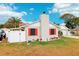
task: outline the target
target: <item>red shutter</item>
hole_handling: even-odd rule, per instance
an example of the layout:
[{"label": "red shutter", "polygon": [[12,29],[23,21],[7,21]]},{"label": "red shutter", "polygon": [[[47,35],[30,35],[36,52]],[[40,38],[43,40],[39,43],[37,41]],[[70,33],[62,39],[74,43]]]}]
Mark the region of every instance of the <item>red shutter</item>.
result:
[{"label": "red shutter", "polygon": [[49,33],[51,36],[51,29],[49,29]]},{"label": "red shutter", "polygon": [[56,35],[56,29],[54,29],[54,35]]},{"label": "red shutter", "polygon": [[38,29],[35,29],[35,34],[38,35]]},{"label": "red shutter", "polygon": [[29,27],[28,30],[28,36],[30,36],[30,32],[31,32]]}]

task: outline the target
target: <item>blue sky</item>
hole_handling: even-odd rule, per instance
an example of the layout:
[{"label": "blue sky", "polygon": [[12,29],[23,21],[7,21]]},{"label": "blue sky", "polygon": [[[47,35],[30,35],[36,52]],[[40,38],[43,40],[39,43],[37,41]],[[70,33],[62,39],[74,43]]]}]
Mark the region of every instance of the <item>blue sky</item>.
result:
[{"label": "blue sky", "polygon": [[[23,22],[34,22],[39,20],[40,13],[41,15],[44,10],[50,17],[50,21],[53,22],[57,23],[61,23],[64,21],[59,18],[60,17],[59,13],[55,12],[57,13],[49,13],[49,10],[52,10],[54,8],[54,4],[52,3],[17,3],[15,4],[0,4],[0,9],[1,7],[3,11],[4,9],[3,13],[5,12],[4,16],[3,14],[1,14],[0,15],[0,23],[5,23],[8,19],[10,16],[11,18],[11,13],[15,12],[14,13],[18,15],[14,15],[12,14],[14,16],[20,17],[21,18]],[[7,16],[7,12],[8,14],[10,13],[10,15]],[[10,12],[8,13],[7,11],[8,11]],[[2,8],[3,7],[5,8]],[[5,14],[6,14],[6,15],[5,16]],[[19,16],[19,14],[20,14],[20,15]]]},{"label": "blue sky", "polygon": [[15,6],[17,6],[19,10],[16,11],[26,11],[27,13],[27,15],[25,16],[23,16],[24,21],[26,21],[30,22],[31,21],[32,22],[40,20],[39,19],[40,13],[41,15],[44,10],[50,17],[50,21],[53,22],[58,23],[62,23],[64,21],[59,18],[60,17],[59,13],[53,13],[49,14],[49,10],[51,10],[52,9],[54,4],[52,3],[46,3],[48,4],[43,3],[37,4],[39,3],[33,4],[35,3],[32,3],[28,4],[15,4]]},{"label": "blue sky", "polygon": [[63,23],[64,22],[63,19],[60,19],[60,15],[61,16],[65,13],[70,13],[76,16],[79,16],[79,11],[78,13],[79,8],[79,4],[73,4],[69,3],[71,4],[67,3],[58,3],[60,4],[54,3],[14,3],[10,4],[12,3],[6,4],[1,3],[0,6],[0,23],[4,23],[9,19],[7,18],[13,17],[17,17],[21,18],[23,22],[27,22],[31,23],[39,20],[40,13],[41,15],[44,10],[50,17],[49,17],[51,22],[53,22],[59,24]]}]

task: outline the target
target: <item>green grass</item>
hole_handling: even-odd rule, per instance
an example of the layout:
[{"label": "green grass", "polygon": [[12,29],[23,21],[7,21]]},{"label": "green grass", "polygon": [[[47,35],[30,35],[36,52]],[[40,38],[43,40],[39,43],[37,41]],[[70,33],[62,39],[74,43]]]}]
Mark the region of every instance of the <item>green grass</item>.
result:
[{"label": "green grass", "polygon": [[0,48],[6,47],[9,48],[16,47],[14,48],[21,47],[26,47],[27,46],[27,42],[20,42],[12,43],[4,42],[7,40],[3,40],[2,44],[1,42],[0,44]]},{"label": "green grass", "polygon": [[66,47],[74,43],[78,43],[76,39],[74,39],[66,37],[62,37],[61,39],[53,40],[54,41],[41,42],[37,41],[37,40],[33,42],[29,42],[29,45],[27,45],[31,47],[33,46],[37,46],[44,47],[42,46],[51,47],[57,47],[55,48],[62,47]]},{"label": "green grass", "polygon": [[62,39],[54,40],[53,41],[41,42],[37,41],[37,40],[33,42],[29,42],[29,47],[30,45],[33,46],[37,46],[35,45],[42,46],[47,46],[51,47],[55,46],[56,47],[61,46],[65,46],[69,44],[69,43],[73,41],[72,38],[68,38],[64,37]]},{"label": "green grass", "polygon": [[[64,37],[61,39],[59,39],[51,41],[44,42],[40,42],[36,40],[37,41],[26,43],[28,42],[24,42],[10,43],[6,42],[6,40],[3,40],[2,44],[1,42],[0,45],[0,55],[79,55],[79,46],[78,48],[79,44],[79,40],[77,39],[75,39]],[[62,50],[63,53],[61,53]],[[74,53],[72,53],[73,50]],[[49,53],[50,52],[52,53]]]},{"label": "green grass", "polygon": [[27,43],[28,42],[24,42],[12,43],[7,43],[9,42],[5,43],[6,42],[4,39],[5,42],[1,43],[0,44],[0,48],[4,46],[5,46],[8,47],[6,46],[11,47],[19,47],[17,46],[22,47],[26,47],[28,44],[28,47],[31,46],[29,47],[34,46],[38,46],[36,45],[41,46],[55,47],[53,46],[57,47],[62,46],[66,46],[73,42],[76,43],[76,41],[75,41],[71,38],[63,37],[62,39],[52,40],[54,41],[41,42],[37,41],[37,40],[33,42],[29,42]]}]

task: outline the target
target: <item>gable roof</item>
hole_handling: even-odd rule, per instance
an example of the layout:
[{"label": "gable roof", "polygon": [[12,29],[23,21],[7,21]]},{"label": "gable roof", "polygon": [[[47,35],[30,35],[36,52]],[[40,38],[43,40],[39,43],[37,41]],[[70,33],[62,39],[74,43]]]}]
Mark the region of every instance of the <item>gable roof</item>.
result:
[{"label": "gable roof", "polygon": [[[36,21],[30,24],[28,24],[30,25],[26,27],[33,26],[40,26],[40,20],[38,21]],[[55,24],[49,21],[51,27],[52,26],[57,26],[55,27],[59,28],[58,25]]]},{"label": "gable roof", "polygon": [[51,25],[55,25],[58,29],[60,27],[58,25],[51,22],[50,23]]}]

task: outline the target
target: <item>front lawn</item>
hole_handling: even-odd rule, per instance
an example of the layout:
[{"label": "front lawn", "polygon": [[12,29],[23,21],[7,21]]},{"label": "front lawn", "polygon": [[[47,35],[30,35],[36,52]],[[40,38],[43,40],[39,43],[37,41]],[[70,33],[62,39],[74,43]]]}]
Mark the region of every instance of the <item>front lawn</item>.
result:
[{"label": "front lawn", "polygon": [[63,39],[57,40],[46,42],[38,42],[38,41],[27,43],[28,42],[16,43],[9,43],[5,41],[7,40],[3,40],[2,44],[1,42],[0,45],[0,55],[11,55],[16,56],[17,55],[22,56],[26,55],[24,56],[31,56],[29,55],[36,56],[61,56],[59,55],[63,56],[67,56],[78,55],[79,57],[79,40],[78,39],[74,39],[65,37],[61,38]]}]

